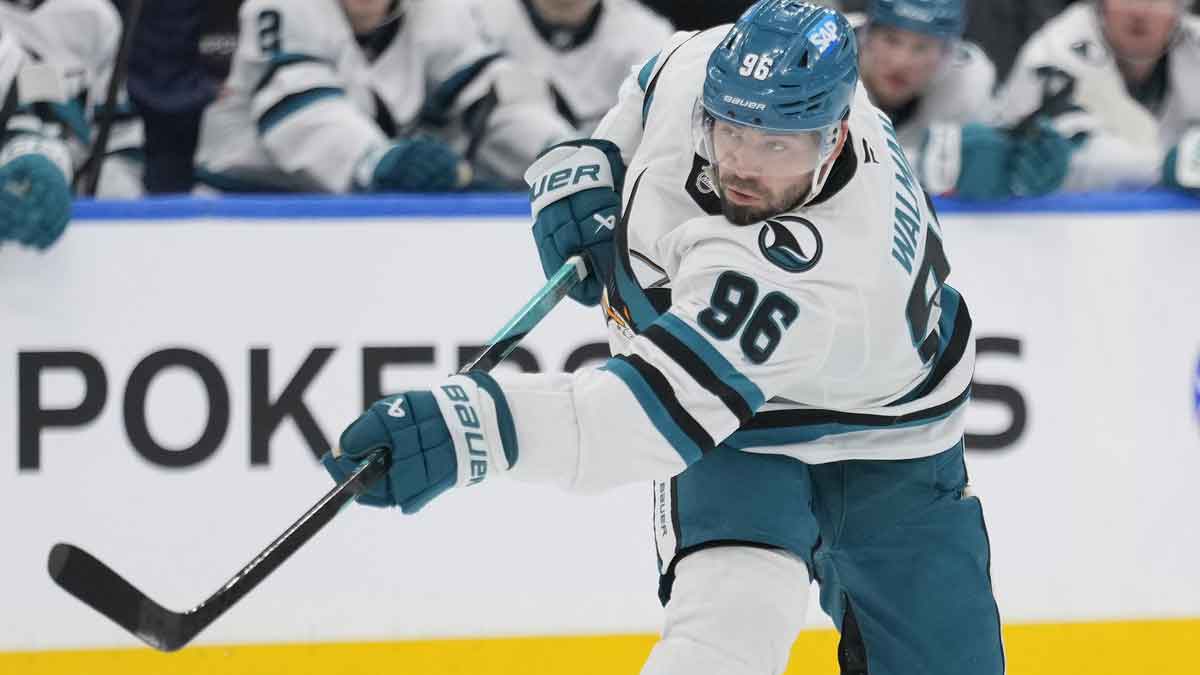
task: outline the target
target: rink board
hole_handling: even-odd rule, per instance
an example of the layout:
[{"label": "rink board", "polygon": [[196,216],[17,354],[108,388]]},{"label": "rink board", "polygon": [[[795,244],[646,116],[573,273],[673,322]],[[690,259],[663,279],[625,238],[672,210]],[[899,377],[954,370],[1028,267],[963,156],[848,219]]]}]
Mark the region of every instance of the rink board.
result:
[{"label": "rink board", "polygon": [[[83,673],[90,675],[294,675],[301,674],[378,675],[385,672],[409,675],[613,675],[638,673],[656,638],[651,634],[644,635],[436,640],[381,643],[282,645],[190,648],[175,654],[162,654],[148,649],[51,652],[0,653],[0,672],[27,675],[56,675]],[[1194,675],[1200,671],[1191,655],[1200,636],[1199,620],[1010,625],[1003,631],[1008,675],[1142,675]],[[836,653],[837,635],[833,630],[823,629],[803,632],[794,646],[786,675],[837,675]]]},{"label": "rink board", "polygon": [[[364,390],[421,387],[458,366],[460,350],[482,342],[542,283],[521,199],[495,199],[153,201],[134,205],[86,205],[62,242],[47,254],[0,248],[0,449],[0,496],[7,515],[0,523],[0,652],[41,652],[0,656],[0,672],[103,672],[108,662],[135,673],[141,652],[63,651],[125,649],[138,642],[51,585],[44,557],[55,540],[87,547],[164,605],[181,610],[211,593],[329,487],[309,447],[330,442],[361,407]],[[977,442],[969,461],[974,489],[984,500],[994,552],[993,573],[1014,667],[1030,654],[1046,669],[1064,650],[1098,664],[1075,672],[1104,672],[1125,657],[1067,645],[1098,641],[1123,655],[1173,653],[1200,640],[1196,622],[1143,623],[1152,619],[1200,617],[1200,539],[1194,487],[1200,471],[1200,363],[1200,207],[1177,198],[1121,195],[1042,201],[990,210],[942,205],[953,284],[966,294],[982,342],[969,430]],[[439,499],[417,518],[363,509],[349,511],[200,638],[199,645],[333,644],[321,647],[264,647],[185,651],[170,672],[214,672],[219,653],[248,664],[272,655],[307,666],[316,658],[390,659],[393,650],[468,664],[463,672],[531,672],[528,667],[486,671],[470,660],[477,649],[576,654],[590,664],[611,651],[642,658],[648,638],[615,638],[624,648],[590,638],[476,641],[506,635],[650,635],[658,626],[649,490],[637,485],[587,499],[499,481]],[[527,341],[523,363],[552,371],[584,360],[605,334],[594,311],[566,304]],[[812,607],[812,631],[796,652],[816,669],[831,660],[829,622]],[[272,404],[298,382],[311,426],[286,417],[270,435]],[[82,425],[60,426],[44,411],[84,405]]]}]

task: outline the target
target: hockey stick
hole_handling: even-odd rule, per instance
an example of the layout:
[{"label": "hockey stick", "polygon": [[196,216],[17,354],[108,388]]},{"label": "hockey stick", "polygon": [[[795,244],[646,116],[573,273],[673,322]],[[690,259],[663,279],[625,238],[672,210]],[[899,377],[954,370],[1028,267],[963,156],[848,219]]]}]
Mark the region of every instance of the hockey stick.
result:
[{"label": "hockey stick", "polygon": [[123,28],[103,107],[97,110],[104,112],[98,120],[99,126],[96,140],[76,179],[76,187],[84,196],[93,197],[96,193],[112,127],[115,122],[117,100],[127,74],[134,33],[140,21],[144,0],[129,0],[128,11],[123,23]]},{"label": "hockey stick", "polygon": [[[51,578],[66,591],[158,650],[171,652],[180,649],[254,588],[335,517],[343,506],[386,472],[390,458],[385,451],[372,456],[344,482],[335,487],[212,595],[192,609],[182,612],[168,610],[152,600],[105,564],[79,547],[65,543],[56,543],[49,553],[48,568]],[[489,371],[502,361],[518,344],[588,272],[583,260],[576,256],[567,260],[538,293],[496,334],[478,357],[458,371]]]}]

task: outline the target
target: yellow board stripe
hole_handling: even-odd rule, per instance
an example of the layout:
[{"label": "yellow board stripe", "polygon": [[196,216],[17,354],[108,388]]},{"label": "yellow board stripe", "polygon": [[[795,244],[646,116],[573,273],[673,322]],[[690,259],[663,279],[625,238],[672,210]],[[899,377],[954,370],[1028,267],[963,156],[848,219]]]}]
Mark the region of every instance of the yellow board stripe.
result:
[{"label": "yellow board stripe", "polygon": [[[343,643],[215,647],[192,647],[172,655],[141,649],[0,653],[0,673],[19,675],[175,675],[211,674],[230,675],[380,675],[563,675],[632,675],[638,672],[656,639],[652,635],[553,637],[434,640],[378,643]],[[1179,620],[1011,625],[1004,630],[1009,675],[1061,675],[1084,672],[1088,675],[1198,675],[1200,668],[1194,657],[1200,641],[1200,619]],[[804,631],[794,647],[788,675],[836,675],[836,634],[833,630]]]}]

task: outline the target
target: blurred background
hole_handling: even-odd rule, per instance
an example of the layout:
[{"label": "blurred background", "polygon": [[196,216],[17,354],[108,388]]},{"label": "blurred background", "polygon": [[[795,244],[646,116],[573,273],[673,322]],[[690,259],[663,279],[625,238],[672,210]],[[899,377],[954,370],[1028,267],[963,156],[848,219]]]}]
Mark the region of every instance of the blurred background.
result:
[{"label": "blurred background", "polygon": [[[9,456],[0,481],[0,673],[67,673],[636,673],[660,626],[649,485],[583,499],[497,481],[440,501],[416,518],[352,508],[183,653],[160,656],[52,585],[44,556],[56,540],[89,548],[168,607],[181,610],[205,598],[329,487],[316,461],[345,423],[379,394],[431,383],[468,360],[544,280],[530,235],[525,169],[548,145],[589,134],[676,30],[703,30],[734,21],[751,2],[727,0],[0,0],[0,452]],[[1190,0],[852,0],[824,3],[848,13],[858,32],[862,85],[893,121],[904,149],[939,210],[956,286],[971,298],[979,356],[967,440],[970,479],[986,510],[1010,673],[1200,674],[1200,538],[1194,486],[1200,459],[1200,16]],[[568,301],[501,368],[530,372],[571,371],[607,356],[605,327],[597,313]],[[788,673],[837,673],[836,632],[814,601]]]}]

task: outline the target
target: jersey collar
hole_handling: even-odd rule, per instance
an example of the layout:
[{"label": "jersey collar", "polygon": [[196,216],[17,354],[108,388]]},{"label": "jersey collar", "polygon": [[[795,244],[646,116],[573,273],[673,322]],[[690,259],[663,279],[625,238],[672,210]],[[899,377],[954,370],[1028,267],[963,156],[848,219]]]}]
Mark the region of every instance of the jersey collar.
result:
[{"label": "jersey collar", "polygon": [[566,51],[574,49],[585,43],[592,37],[596,30],[603,11],[604,4],[603,0],[598,2],[588,17],[581,26],[574,28],[553,24],[546,21],[540,16],[532,5],[531,0],[521,0],[523,5],[534,28],[546,44],[559,51]]}]

